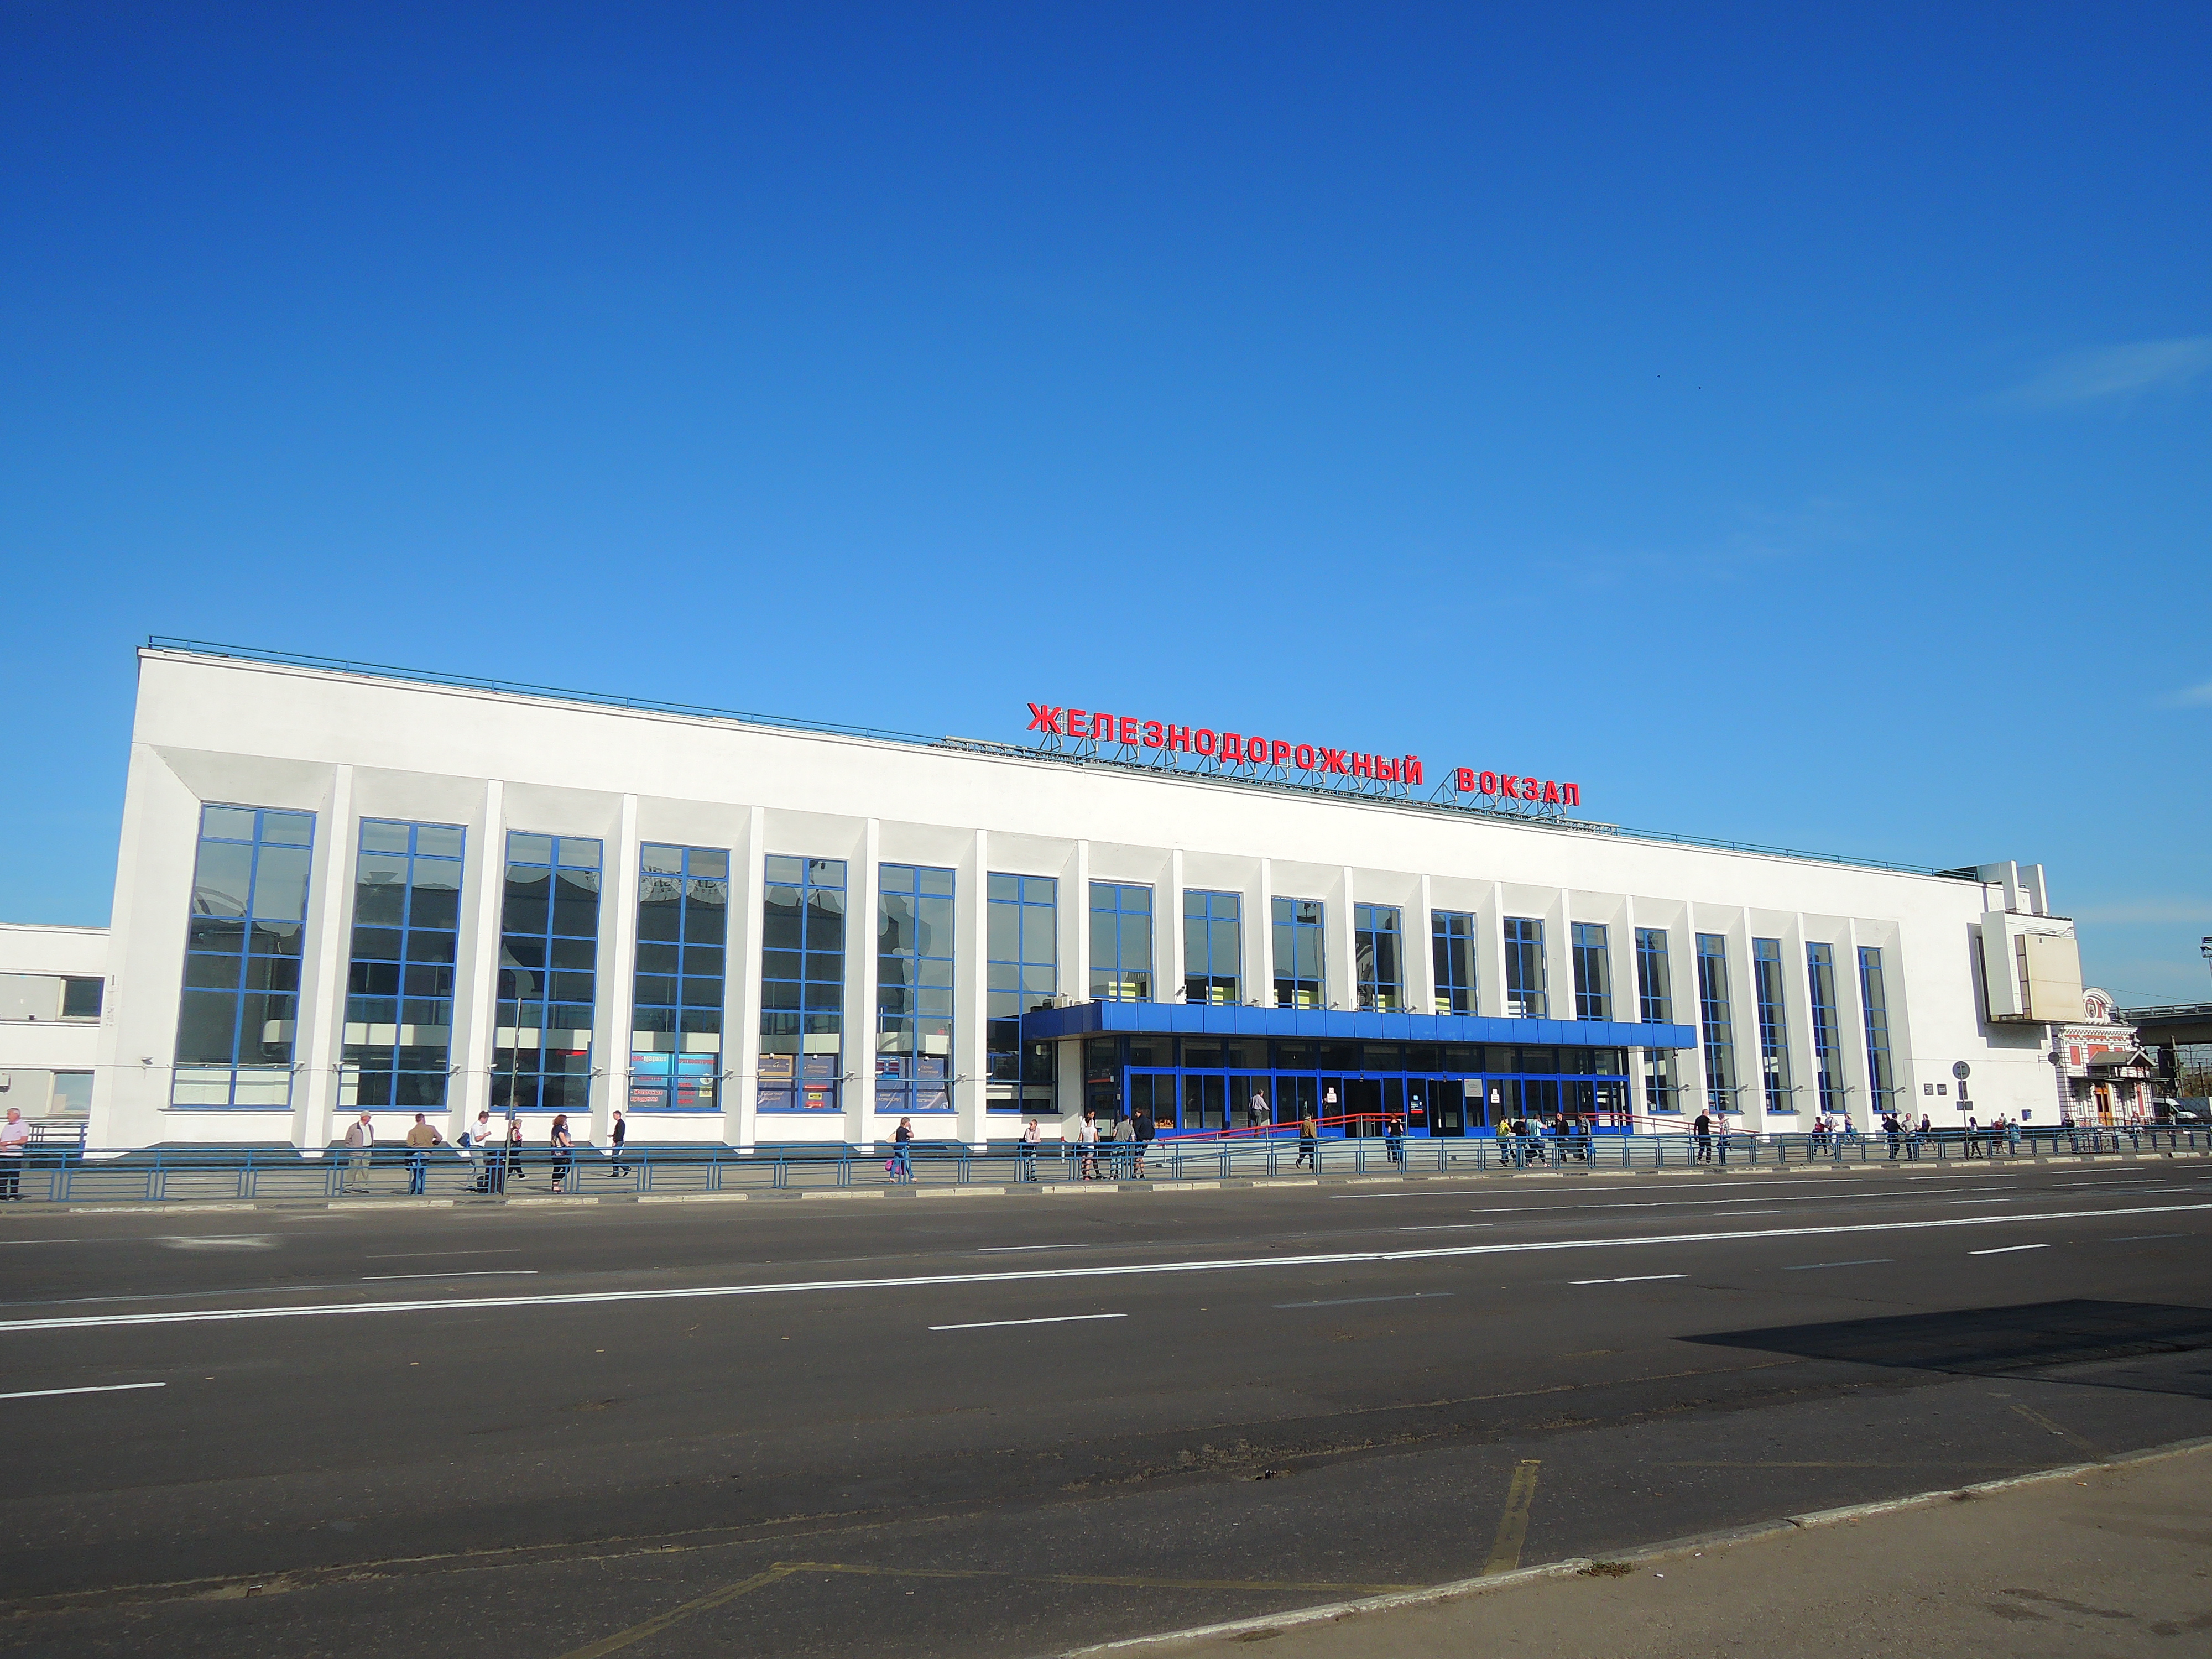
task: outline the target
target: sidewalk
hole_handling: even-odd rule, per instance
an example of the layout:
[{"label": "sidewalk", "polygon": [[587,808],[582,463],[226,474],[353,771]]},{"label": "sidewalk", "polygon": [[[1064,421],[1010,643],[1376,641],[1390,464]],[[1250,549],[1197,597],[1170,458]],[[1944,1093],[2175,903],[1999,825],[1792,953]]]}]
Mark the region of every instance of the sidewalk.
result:
[{"label": "sidewalk", "polygon": [[1289,1626],[1255,1619],[1202,1636],[1160,1638],[1084,1650],[1144,1659],[1225,1659],[1263,1641],[1267,1659],[1424,1659],[1510,1653],[1516,1659],[1704,1659],[1738,1653],[1784,1659],[1948,1659],[1951,1656],[2175,1656],[2212,1647],[2212,1444],[2142,1461],[2079,1469],[1962,1498],[1948,1495],[1911,1507],[1765,1530],[1754,1536],[1653,1553],[1589,1572],[1571,1563],[1425,1604],[1390,1606]]}]

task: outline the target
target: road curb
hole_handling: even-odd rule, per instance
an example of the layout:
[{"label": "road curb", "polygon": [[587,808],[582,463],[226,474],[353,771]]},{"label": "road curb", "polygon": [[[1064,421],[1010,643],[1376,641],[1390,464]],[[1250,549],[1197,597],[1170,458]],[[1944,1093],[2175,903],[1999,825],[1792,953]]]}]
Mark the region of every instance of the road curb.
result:
[{"label": "road curb", "polygon": [[[2104,1460],[2066,1465],[2022,1475],[1800,1515],[1669,1540],[1605,1556],[1605,1564],[1641,1565],[1678,1558],[1696,1552],[1820,1528],[1855,1523],[1864,1519],[2118,1470],[2212,1449],[2212,1437],[2203,1437],[2125,1453]],[[1355,1599],[1062,1650],[1054,1659],[1068,1659],[1221,1638],[1254,1638],[1310,1625],[1488,1594],[1532,1583],[1578,1575],[1600,1564],[1594,1558],[1570,1558],[1540,1565],[1379,1596]]]}]

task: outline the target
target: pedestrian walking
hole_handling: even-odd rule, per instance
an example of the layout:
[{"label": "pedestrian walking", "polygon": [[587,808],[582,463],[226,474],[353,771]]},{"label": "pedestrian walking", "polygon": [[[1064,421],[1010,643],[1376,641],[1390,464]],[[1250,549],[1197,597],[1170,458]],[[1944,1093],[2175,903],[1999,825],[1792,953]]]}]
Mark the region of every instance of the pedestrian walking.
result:
[{"label": "pedestrian walking", "polygon": [[1386,1152],[1390,1164],[1402,1165],[1404,1160],[1404,1139],[1406,1127],[1402,1115],[1394,1110],[1386,1115],[1385,1124]]},{"label": "pedestrian walking", "polygon": [[430,1152],[442,1141],[437,1130],[428,1123],[424,1114],[418,1112],[405,1137],[407,1151],[409,1178],[408,1192],[410,1195],[422,1195],[425,1193]]},{"label": "pedestrian walking", "polygon": [[1145,1162],[1150,1146],[1157,1136],[1157,1125],[1149,1108],[1139,1107],[1133,1116],[1133,1172],[1136,1178],[1146,1178]]},{"label": "pedestrian walking", "polygon": [[526,1171],[523,1166],[524,1131],[519,1114],[510,1108],[505,1120],[505,1153],[501,1186],[503,1192],[507,1179],[526,1180]]},{"label": "pedestrian walking", "polygon": [[622,1109],[617,1109],[613,1111],[610,1135],[610,1144],[612,1160],[608,1170],[611,1177],[619,1177],[628,1173],[627,1167],[623,1160],[627,1132],[627,1126]]},{"label": "pedestrian walking", "polygon": [[1113,1166],[1115,1180],[1118,1181],[1128,1178],[1133,1166],[1134,1150],[1135,1128],[1132,1118],[1125,1114],[1117,1119],[1112,1134],[1114,1147]]},{"label": "pedestrian walking", "polygon": [[1713,1121],[1708,1112],[1701,1109],[1693,1122],[1692,1130],[1696,1148],[1696,1159],[1701,1163],[1711,1162],[1712,1155],[1712,1133]]},{"label": "pedestrian walking", "polygon": [[1085,1109],[1079,1123],[1077,1132],[1081,1180],[1095,1180],[1099,1178],[1097,1158],[1097,1145],[1098,1139],[1098,1127],[1094,1109]]},{"label": "pedestrian walking", "polygon": [[1036,1170],[1036,1153],[1041,1137],[1041,1130],[1038,1120],[1033,1117],[1029,1119],[1023,1131],[1018,1145],[1019,1158],[1019,1180],[1035,1182],[1038,1179]]},{"label": "pedestrian walking", "polygon": [[1265,1092],[1255,1091],[1247,1105],[1248,1128],[1257,1130],[1266,1127],[1272,1127],[1273,1118],[1272,1109]]},{"label": "pedestrian walking", "polygon": [[1299,1125],[1299,1150],[1295,1168],[1311,1168],[1317,1171],[1317,1146],[1320,1126],[1311,1108],[1307,1108],[1302,1115]]},{"label": "pedestrian walking", "polygon": [[488,1110],[480,1110],[475,1123],[464,1130],[458,1145],[471,1164],[472,1177],[471,1185],[473,1191],[481,1194],[488,1191],[489,1146],[493,1133]]},{"label": "pedestrian walking", "polygon": [[1965,1157],[1971,1159],[1980,1155],[1981,1148],[1980,1127],[1977,1117],[1971,1113],[1967,1117],[1964,1136]]},{"label": "pedestrian walking", "polygon": [[1494,1127],[1493,1134],[1501,1167],[1511,1167],[1515,1162],[1513,1143],[1510,1120],[1501,1118]]},{"label": "pedestrian walking", "polygon": [[349,1127],[343,1141],[348,1150],[345,1191],[365,1193],[368,1191],[368,1181],[374,1143],[374,1126],[370,1114],[363,1111],[356,1123]]},{"label": "pedestrian walking", "polygon": [[2021,1135],[2019,1122],[2008,1117],[2001,1119],[2006,1138],[2008,1156],[2018,1156]]},{"label": "pedestrian walking", "polygon": [[910,1117],[902,1116],[894,1132],[890,1172],[895,1181],[911,1182],[913,1176],[911,1160],[911,1146],[914,1137]]},{"label": "pedestrian walking", "polygon": [[7,1109],[4,1123],[0,1123],[0,1201],[18,1201],[21,1197],[21,1176],[31,1128],[18,1108],[11,1106]]},{"label": "pedestrian walking", "polygon": [[556,1114],[549,1136],[551,1170],[551,1192],[558,1194],[564,1190],[564,1183],[573,1167],[572,1145],[567,1113]]}]

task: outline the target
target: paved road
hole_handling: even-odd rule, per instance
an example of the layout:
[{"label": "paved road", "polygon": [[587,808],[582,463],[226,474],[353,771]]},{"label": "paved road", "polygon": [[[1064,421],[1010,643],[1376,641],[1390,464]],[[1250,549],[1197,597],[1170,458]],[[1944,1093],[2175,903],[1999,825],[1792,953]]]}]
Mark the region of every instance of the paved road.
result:
[{"label": "paved road", "polygon": [[1119,1196],[479,1210],[8,1216],[0,1374],[9,1432],[0,1653],[446,1654],[462,1638],[547,1659],[720,1652],[1012,1656],[1572,1555],[2212,1432],[2212,1170],[2179,1163],[1782,1176],[1530,1177]]}]

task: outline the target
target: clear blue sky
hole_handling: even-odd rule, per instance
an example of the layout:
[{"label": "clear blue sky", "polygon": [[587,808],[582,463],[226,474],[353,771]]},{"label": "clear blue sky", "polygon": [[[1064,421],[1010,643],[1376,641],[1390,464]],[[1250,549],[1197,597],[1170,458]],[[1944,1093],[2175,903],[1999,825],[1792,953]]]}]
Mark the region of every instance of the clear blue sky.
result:
[{"label": "clear blue sky", "polygon": [[2130,1001],[2212,994],[2196,944],[2212,927],[2212,655],[2205,628],[2212,477],[2212,13],[2203,6],[1929,7],[152,6],[0,4],[0,512],[7,732],[0,916],[91,923],[106,917],[137,641],[152,631],[970,737],[1019,738],[1028,697],[1201,719],[1581,781],[1591,817],[1932,864],[2042,860],[2095,978]]}]

